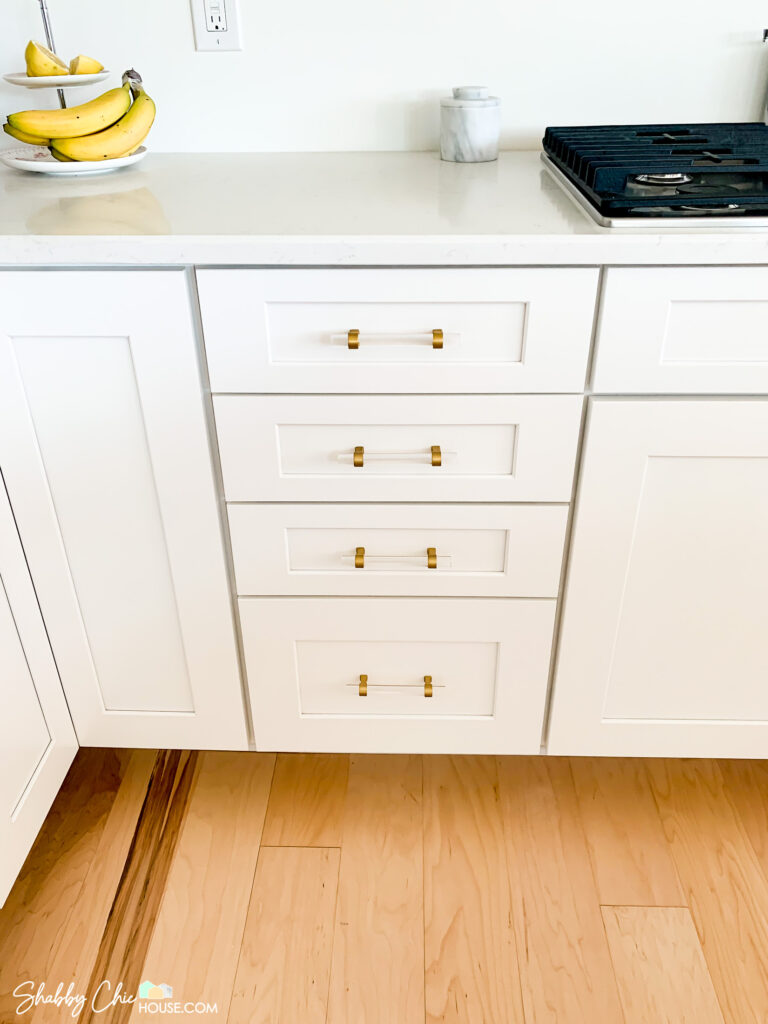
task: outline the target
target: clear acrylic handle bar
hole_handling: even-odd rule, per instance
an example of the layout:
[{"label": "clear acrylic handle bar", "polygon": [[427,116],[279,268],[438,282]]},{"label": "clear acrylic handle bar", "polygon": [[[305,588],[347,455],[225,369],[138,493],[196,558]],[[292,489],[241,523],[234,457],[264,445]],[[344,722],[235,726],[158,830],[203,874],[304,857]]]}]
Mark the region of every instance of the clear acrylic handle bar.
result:
[{"label": "clear acrylic handle bar", "polygon": [[442,350],[448,340],[457,339],[461,336],[454,334],[446,334],[442,329],[437,328],[423,331],[409,331],[384,333],[380,332],[362,332],[358,329],[351,329],[345,332],[332,333],[330,337],[333,345],[343,346],[350,350],[358,350],[362,347],[377,346],[409,346],[428,347],[434,350]]},{"label": "clear acrylic handle bar", "polygon": [[[431,449],[402,450],[373,450],[365,448],[364,453],[364,461],[389,461],[424,462],[428,464],[436,464]],[[355,450],[336,452],[336,458],[339,462],[354,463]],[[456,458],[458,451],[441,449],[441,456],[442,462]]]},{"label": "clear acrylic handle bar", "polygon": [[[365,567],[374,566],[387,570],[402,565],[413,571],[428,568],[424,553],[411,555],[405,554],[378,555],[365,553],[364,557]],[[452,555],[439,555],[436,559],[436,569],[452,569]],[[351,555],[343,555],[340,560],[345,565],[355,566],[359,556]]]}]

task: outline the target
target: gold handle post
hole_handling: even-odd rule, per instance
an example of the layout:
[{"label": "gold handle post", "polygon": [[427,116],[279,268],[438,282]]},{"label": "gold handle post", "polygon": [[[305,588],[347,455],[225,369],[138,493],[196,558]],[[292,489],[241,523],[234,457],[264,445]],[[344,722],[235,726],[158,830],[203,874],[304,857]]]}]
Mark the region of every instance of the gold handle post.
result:
[{"label": "gold handle post", "polygon": [[354,564],[355,569],[361,569],[365,567],[365,547],[356,547],[355,551]]},{"label": "gold handle post", "polygon": [[353,453],[353,466],[359,468],[364,466],[364,446],[355,446]]},{"label": "gold handle post", "polygon": [[367,697],[368,693],[368,676],[362,673],[359,677],[359,681],[358,692],[360,697]]},{"label": "gold handle post", "polygon": [[433,687],[432,676],[426,675],[424,678],[424,698],[433,698]]},{"label": "gold handle post", "polygon": [[347,334],[347,339],[348,349],[353,350],[358,350],[360,345],[359,338],[360,333],[358,329],[350,329]]}]

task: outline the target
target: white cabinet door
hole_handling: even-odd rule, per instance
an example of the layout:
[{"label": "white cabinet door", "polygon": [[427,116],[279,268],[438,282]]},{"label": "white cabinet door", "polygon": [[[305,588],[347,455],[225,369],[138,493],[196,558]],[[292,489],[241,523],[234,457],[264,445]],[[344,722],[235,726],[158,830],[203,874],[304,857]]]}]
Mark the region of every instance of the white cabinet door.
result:
[{"label": "white cabinet door", "polygon": [[0,906],[4,902],[75,755],[77,742],[45,631],[4,487],[0,476],[0,701],[2,708],[0,719]]},{"label": "white cabinet door", "polygon": [[607,269],[604,278],[593,377],[594,390],[601,393],[722,394],[768,394],[768,267],[637,267]]},{"label": "white cabinet door", "polygon": [[231,605],[187,282],[183,271],[36,272],[0,273],[0,462],[80,741],[88,745],[240,748],[247,744]]},{"label": "white cabinet door", "polygon": [[598,268],[475,269],[284,269],[272,270],[202,270],[197,275],[211,384],[214,392],[331,393],[377,393],[582,392],[593,325]]},{"label": "white cabinet door", "polygon": [[548,750],[555,754],[768,757],[768,400],[635,401],[600,399],[591,402],[565,601]]}]

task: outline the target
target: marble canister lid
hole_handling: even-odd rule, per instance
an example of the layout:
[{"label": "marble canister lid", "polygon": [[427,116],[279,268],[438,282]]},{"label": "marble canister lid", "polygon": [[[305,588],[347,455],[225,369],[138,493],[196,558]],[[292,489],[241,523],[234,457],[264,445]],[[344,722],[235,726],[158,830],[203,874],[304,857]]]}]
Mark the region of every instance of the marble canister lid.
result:
[{"label": "marble canister lid", "polygon": [[441,99],[441,105],[448,107],[467,107],[471,108],[484,107],[495,107],[500,105],[500,97],[489,96],[489,87],[479,86],[464,86],[452,88],[453,97],[445,97]]}]

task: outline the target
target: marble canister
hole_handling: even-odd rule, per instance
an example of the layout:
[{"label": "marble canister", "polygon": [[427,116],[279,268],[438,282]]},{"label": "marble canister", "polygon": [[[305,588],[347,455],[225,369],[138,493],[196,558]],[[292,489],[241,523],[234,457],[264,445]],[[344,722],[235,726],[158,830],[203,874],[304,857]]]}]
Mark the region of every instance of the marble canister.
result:
[{"label": "marble canister", "polygon": [[440,138],[441,158],[446,161],[461,162],[484,162],[496,160],[498,156],[500,129],[500,98],[488,96],[489,88],[471,86],[454,88],[452,97],[441,99],[441,131]]}]

